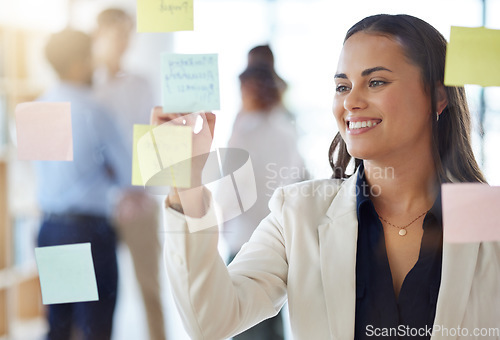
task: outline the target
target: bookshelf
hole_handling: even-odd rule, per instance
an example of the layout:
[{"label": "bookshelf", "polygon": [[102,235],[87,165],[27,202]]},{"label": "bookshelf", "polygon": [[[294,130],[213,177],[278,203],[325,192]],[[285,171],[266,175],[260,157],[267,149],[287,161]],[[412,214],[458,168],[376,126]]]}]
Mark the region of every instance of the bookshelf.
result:
[{"label": "bookshelf", "polygon": [[41,301],[40,287],[34,257],[34,249],[39,216],[36,205],[34,176],[31,163],[17,160],[15,149],[15,133],[14,116],[15,108],[18,103],[35,100],[43,91],[47,81],[52,78],[46,74],[42,50],[46,35],[42,32],[34,31],[8,26],[0,26],[0,339],[17,339],[17,330],[25,328],[24,324],[43,319],[44,310]]}]

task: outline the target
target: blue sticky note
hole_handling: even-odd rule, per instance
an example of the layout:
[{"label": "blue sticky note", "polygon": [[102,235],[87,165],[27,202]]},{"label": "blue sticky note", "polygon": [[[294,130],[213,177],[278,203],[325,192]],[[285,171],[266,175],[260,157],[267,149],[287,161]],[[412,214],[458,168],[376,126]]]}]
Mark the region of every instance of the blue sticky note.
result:
[{"label": "blue sticky note", "polygon": [[177,113],[188,113],[203,110],[207,111],[220,109],[219,79],[218,70],[218,54],[182,54],[162,53],[162,102],[164,112]]},{"label": "blue sticky note", "polygon": [[81,302],[88,301],[95,301],[99,300],[90,243],[74,244],[35,248],[35,255],[40,279],[42,298],[42,302],[46,305],[51,304]]}]

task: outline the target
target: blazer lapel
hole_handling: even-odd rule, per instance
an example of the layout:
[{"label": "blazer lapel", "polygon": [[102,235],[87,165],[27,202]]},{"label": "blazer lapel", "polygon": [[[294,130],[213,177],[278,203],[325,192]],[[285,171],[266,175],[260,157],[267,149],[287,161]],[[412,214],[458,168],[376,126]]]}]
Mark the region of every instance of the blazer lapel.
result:
[{"label": "blazer lapel", "polygon": [[[456,244],[444,243],[443,248],[442,276],[437,303],[436,315],[434,323],[436,329],[440,328],[456,328],[461,325],[465,312],[468,301],[478,256],[479,243]],[[456,340],[457,336],[448,337],[442,336],[442,332],[437,332],[431,339],[439,339],[443,338]]]},{"label": "blazer lapel", "polygon": [[318,226],[321,272],[330,330],[333,339],[354,339],[355,303],[355,267],[357,235],[356,192],[356,174],[343,183],[327,212],[331,222]]}]

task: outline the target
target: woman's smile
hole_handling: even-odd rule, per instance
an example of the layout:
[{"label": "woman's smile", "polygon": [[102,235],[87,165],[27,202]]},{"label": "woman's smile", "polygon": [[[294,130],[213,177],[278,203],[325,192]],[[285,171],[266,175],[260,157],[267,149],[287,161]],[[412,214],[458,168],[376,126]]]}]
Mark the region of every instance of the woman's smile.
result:
[{"label": "woman's smile", "polygon": [[346,120],[346,130],[348,134],[355,135],[364,133],[373,129],[379,125],[383,121],[380,119],[361,117],[347,117]]}]

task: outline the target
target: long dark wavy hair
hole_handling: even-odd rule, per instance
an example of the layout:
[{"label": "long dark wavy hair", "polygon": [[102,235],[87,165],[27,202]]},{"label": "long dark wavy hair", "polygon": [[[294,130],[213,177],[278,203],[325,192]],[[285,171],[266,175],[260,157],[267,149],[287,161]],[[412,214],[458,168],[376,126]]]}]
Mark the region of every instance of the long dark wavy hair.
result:
[{"label": "long dark wavy hair", "polygon": [[241,86],[244,87],[252,93],[254,104],[261,110],[265,112],[270,112],[281,100],[281,96],[280,91],[272,70],[266,64],[258,64],[255,66],[250,66],[242,73],[239,76]]},{"label": "long dark wavy hair", "polygon": [[[418,18],[407,15],[392,15],[382,14],[368,17],[358,22],[348,30],[344,42],[357,32],[373,33],[379,35],[384,35],[396,40],[401,44],[408,60],[420,68],[425,89],[430,95],[432,115],[437,111],[437,85],[444,82],[445,57],[447,44],[445,38],[433,26]],[[439,120],[432,119],[432,152],[438,179],[441,182],[457,181],[462,182],[486,182],[484,177],[475,159],[471,146],[470,130],[471,122],[464,87],[445,86],[448,104],[441,114]],[[347,178],[346,170],[353,157],[348,153],[346,144],[338,132],[331,144],[329,151],[329,161],[333,171],[332,178]],[[354,159],[355,170],[361,163],[361,159]]]}]

